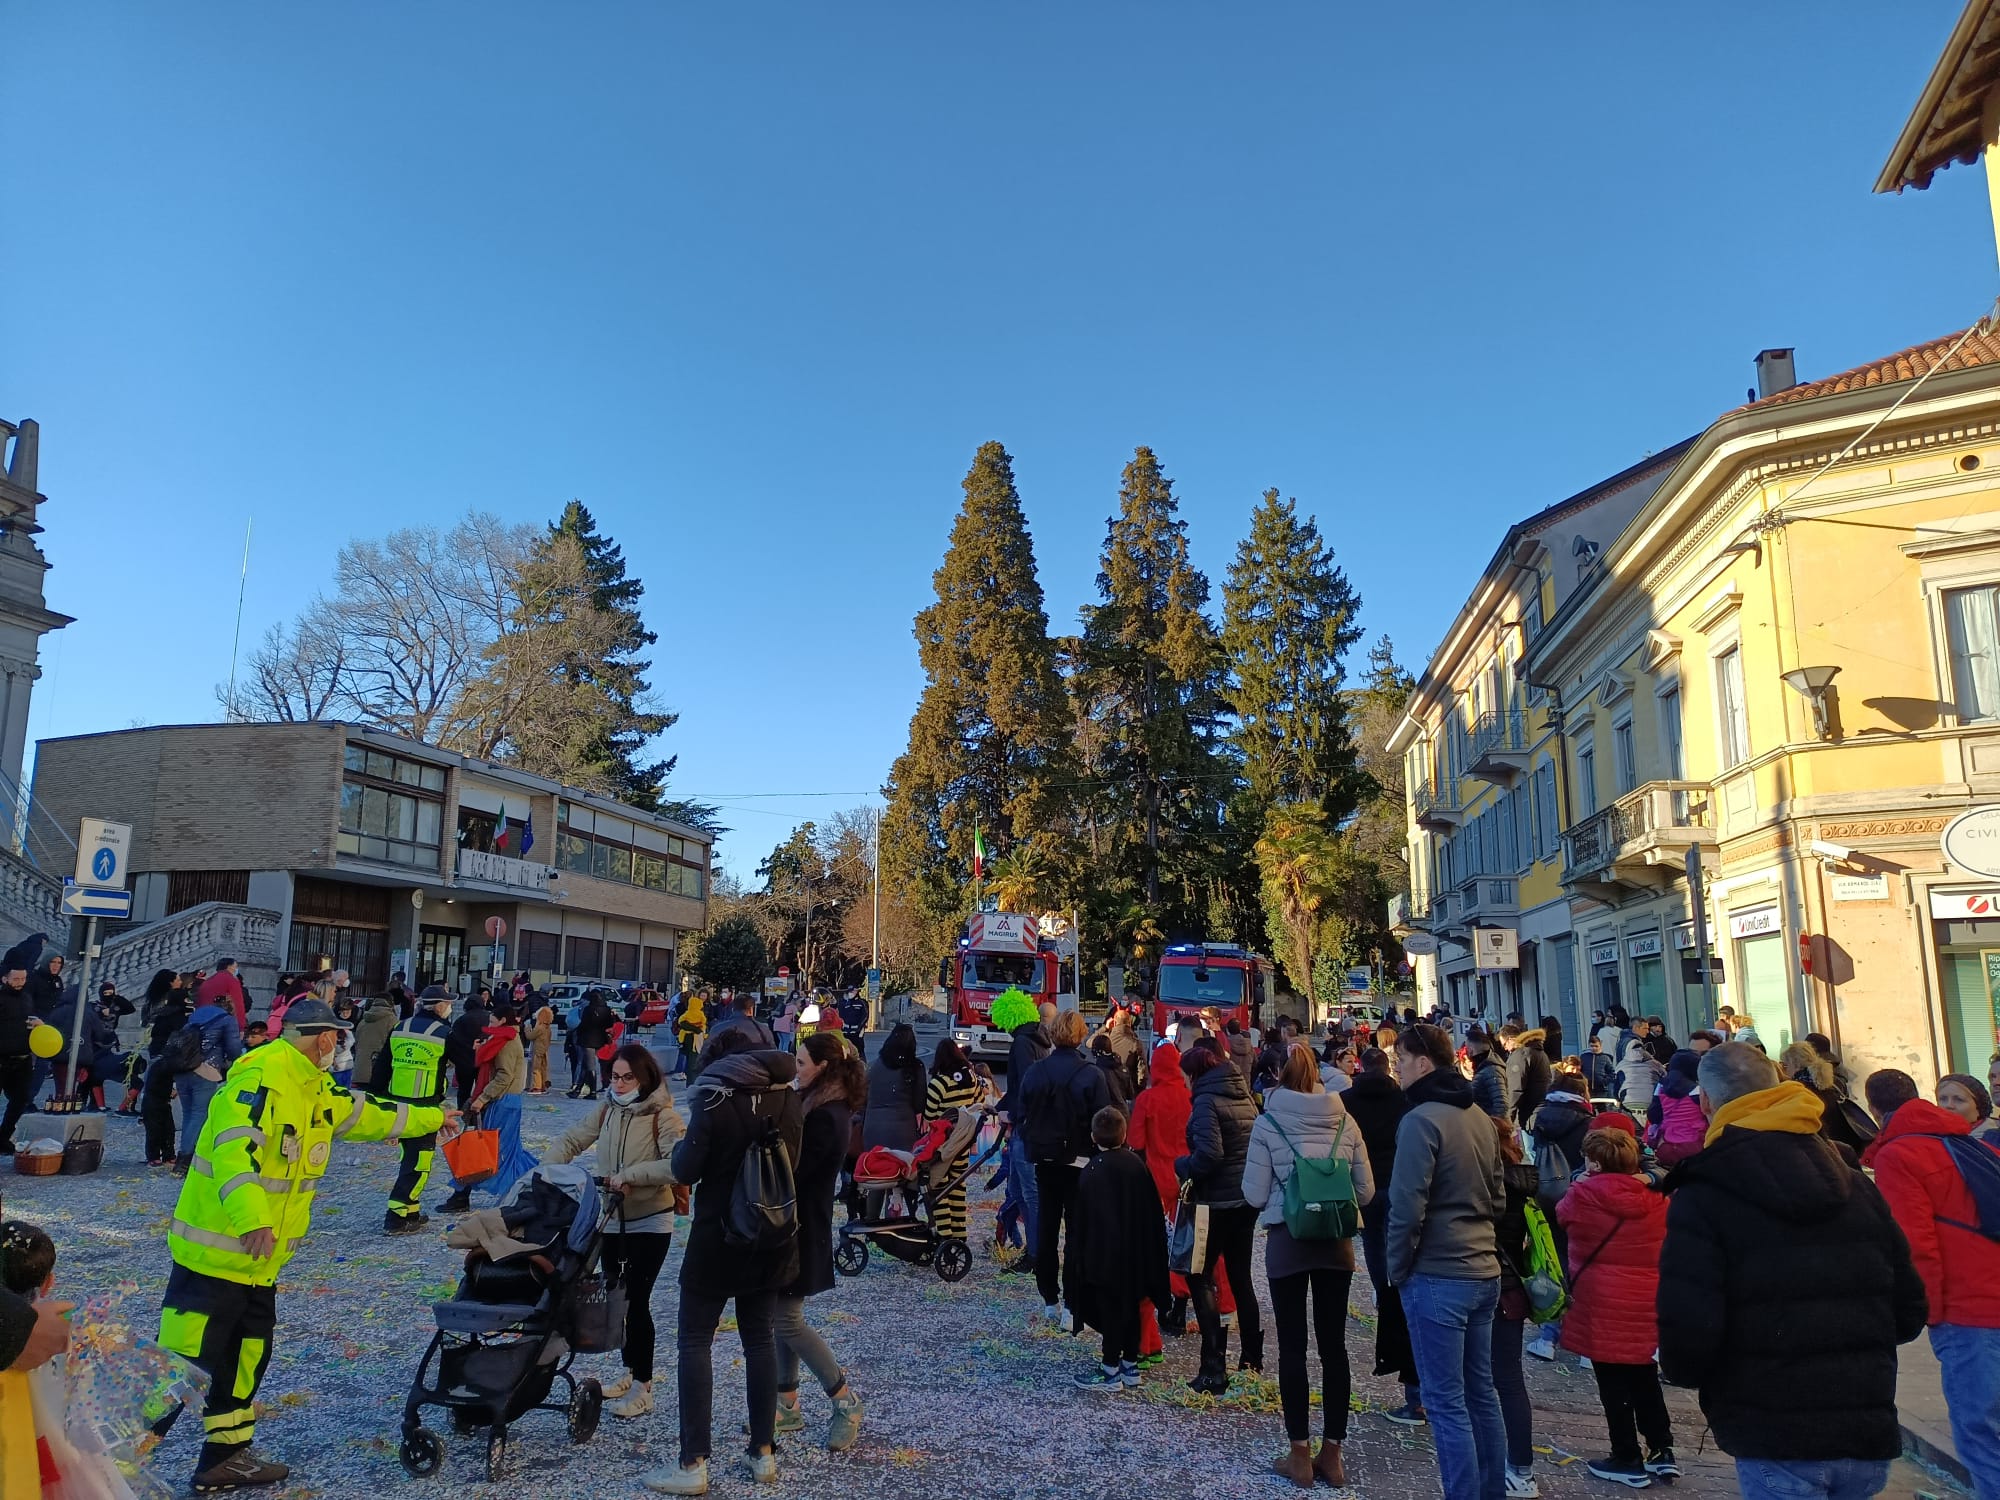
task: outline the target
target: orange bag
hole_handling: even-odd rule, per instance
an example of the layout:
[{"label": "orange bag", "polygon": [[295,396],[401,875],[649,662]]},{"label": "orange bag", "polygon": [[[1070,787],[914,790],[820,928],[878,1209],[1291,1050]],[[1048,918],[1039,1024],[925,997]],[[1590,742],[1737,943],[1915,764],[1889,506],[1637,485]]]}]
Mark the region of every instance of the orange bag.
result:
[{"label": "orange bag", "polygon": [[462,1187],[486,1182],[497,1174],[500,1151],[499,1131],[468,1128],[449,1140],[442,1143],[441,1148],[455,1183]]}]

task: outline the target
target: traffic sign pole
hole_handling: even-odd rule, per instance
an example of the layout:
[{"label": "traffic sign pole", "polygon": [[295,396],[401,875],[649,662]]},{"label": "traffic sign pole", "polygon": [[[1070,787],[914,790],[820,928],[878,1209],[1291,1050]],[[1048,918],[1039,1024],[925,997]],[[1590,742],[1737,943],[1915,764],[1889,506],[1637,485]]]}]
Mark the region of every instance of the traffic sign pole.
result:
[{"label": "traffic sign pole", "polygon": [[67,1096],[81,1109],[82,1093],[79,1082],[81,1067],[80,1048],[86,1006],[89,1002],[92,966],[97,947],[98,917],[92,916],[87,919],[86,934],[78,983],[78,994],[70,1043],[70,1070]]}]

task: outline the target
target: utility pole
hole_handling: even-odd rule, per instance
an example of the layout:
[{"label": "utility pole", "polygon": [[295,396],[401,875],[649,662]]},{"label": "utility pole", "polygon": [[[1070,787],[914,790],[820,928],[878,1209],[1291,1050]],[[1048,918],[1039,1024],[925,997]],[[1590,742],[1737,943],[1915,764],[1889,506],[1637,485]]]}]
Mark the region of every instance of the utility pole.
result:
[{"label": "utility pole", "polygon": [[98,917],[90,916],[87,921],[78,985],[78,992],[69,1050],[70,1068],[67,1095],[77,1112],[83,1108],[83,1096],[79,1085],[81,1037],[86,1009],[90,1003],[90,988],[93,960],[97,952]]},{"label": "utility pole", "polygon": [[870,968],[880,970],[880,894],[879,871],[879,810],[871,815],[871,874],[873,890],[873,909]]}]

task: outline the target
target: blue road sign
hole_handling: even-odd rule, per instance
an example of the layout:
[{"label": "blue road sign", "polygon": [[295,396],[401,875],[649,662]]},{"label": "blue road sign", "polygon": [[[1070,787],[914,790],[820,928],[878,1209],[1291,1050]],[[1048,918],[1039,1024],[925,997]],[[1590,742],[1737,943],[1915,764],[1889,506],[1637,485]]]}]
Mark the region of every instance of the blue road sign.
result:
[{"label": "blue road sign", "polygon": [[62,909],[66,915],[89,917],[126,918],[130,916],[132,896],[130,892],[122,889],[104,889],[82,886],[66,880],[61,903]]},{"label": "blue road sign", "polygon": [[99,848],[94,852],[92,860],[92,872],[99,881],[108,881],[116,871],[117,859],[115,851],[109,848]]}]

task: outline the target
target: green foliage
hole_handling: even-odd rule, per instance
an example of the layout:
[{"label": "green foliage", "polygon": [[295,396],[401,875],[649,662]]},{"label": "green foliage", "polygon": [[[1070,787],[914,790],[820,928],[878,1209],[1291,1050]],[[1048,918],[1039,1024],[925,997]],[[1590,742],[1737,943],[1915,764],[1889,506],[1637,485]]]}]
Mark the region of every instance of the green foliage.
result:
[{"label": "green foliage", "polygon": [[759,984],[765,975],[768,951],[755,923],[745,916],[726,917],[714,923],[697,941],[693,955],[687,959],[687,970],[705,984],[739,988]]},{"label": "green foliage", "polygon": [[1097,584],[1099,602],[1082,610],[1082,634],[1070,647],[1078,742],[1090,775],[1089,819],[1093,880],[1120,890],[1154,910],[1170,930],[1198,923],[1220,845],[1220,812],[1234,774],[1221,749],[1222,655],[1206,609],[1210,584],[1189,560],[1186,531],[1168,480],[1150,448],[1140,447],[1122,475],[1118,514],[1109,521]]},{"label": "green foliage", "polygon": [[1068,733],[1067,712],[1031,543],[1007,452],[998,442],[981,445],[963,482],[963,499],[942,564],[934,575],[935,601],[916,617],[914,627],[925,683],[904,751],[891,770],[881,834],[881,858],[885,889],[912,914],[926,936],[925,955],[932,963],[950,946],[971,908],[970,871],[974,831],[982,827],[994,854],[1005,860],[1019,841],[1054,835]]},{"label": "green foliage", "polygon": [[1252,514],[1251,534],[1240,542],[1225,583],[1222,645],[1232,673],[1229,698],[1235,713],[1234,735],[1249,788],[1258,803],[1313,802],[1337,822],[1354,806],[1355,758],[1343,699],[1344,657],[1359,638],[1359,600],[1311,518],[1299,518],[1295,502],[1270,489]]},{"label": "green foliage", "polygon": [[993,1026],[997,1029],[1009,1032],[1022,1025],[1036,1021],[1039,1017],[1039,1007],[1032,997],[1018,987],[1010,987],[995,997],[990,1008],[990,1016]]}]

